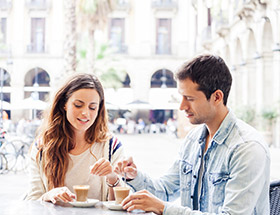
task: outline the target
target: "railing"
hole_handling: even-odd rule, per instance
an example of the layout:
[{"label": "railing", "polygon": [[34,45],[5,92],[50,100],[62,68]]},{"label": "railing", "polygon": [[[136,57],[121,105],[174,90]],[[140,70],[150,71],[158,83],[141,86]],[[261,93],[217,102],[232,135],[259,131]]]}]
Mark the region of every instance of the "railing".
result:
[{"label": "railing", "polygon": [[27,53],[44,53],[46,52],[46,48],[45,45],[38,45],[34,44],[30,44],[28,45],[27,46]]},{"label": "railing", "polygon": [[51,1],[49,0],[38,0],[34,1],[30,0],[26,0],[26,7],[30,10],[46,10],[50,9],[51,5]]},{"label": "railing", "polygon": [[162,10],[160,9],[168,10],[172,10],[177,9],[178,5],[177,1],[173,0],[155,0],[153,1],[152,2],[152,8]]},{"label": "railing", "polygon": [[112,44],[111,47],[112,48],[114,53],[119,54],[125,54],[127,53],[127,49],[128,49],[127,45],[123,44]]},{"label": "railing", "polygon": [[10,0],[0,0],[0,10],[10,10],[12,7],[12,1]]},{"label": "railing", "polygon": [[128,0],[118,0],[116,4],[116,10],[123,10],[127,11],[130,10],[130,4]]}]

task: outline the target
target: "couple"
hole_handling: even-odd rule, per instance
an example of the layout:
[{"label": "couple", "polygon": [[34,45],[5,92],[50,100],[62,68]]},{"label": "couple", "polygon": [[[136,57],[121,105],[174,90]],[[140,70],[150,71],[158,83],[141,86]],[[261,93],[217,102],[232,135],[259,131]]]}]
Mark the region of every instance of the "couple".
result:
[{"label": "couple", "polygon": [[[32,150],[31,189],[27,199],[40,199],[54,203],[58,200],[71,201],[74,197],[71,189],[73,184],[82,183],[94,184],[95,189],[91,191],[90,198],[96,198],[104,201],[115,199],[111,188],[124,183],[118,178],[126,173],[127,184],[135,191],[122,202],[123,208],[129,211],[140,209],[158,214],[194,214],[269,215],[269,195],[270,157],[268,148],[256,130],[235,117],[226,105],[232,82],[230,71],[222,59],[218,56],[201,55],[182,65],[176,74],[179,92],[182,96],[180,107],[192,124],[200,124],[187,135],[181,148],[179,156],[166,174],[158,179],[154,180],[138,170],[132,158],[124,159],[121,143],[114,137],[108,135],[107,122],[104,106],[104,97],[102,87],[95,77],[88,75],[77,76],[57,93],[46,124]],[[169,203],[179,197],[181,198],[181,206]]]}]

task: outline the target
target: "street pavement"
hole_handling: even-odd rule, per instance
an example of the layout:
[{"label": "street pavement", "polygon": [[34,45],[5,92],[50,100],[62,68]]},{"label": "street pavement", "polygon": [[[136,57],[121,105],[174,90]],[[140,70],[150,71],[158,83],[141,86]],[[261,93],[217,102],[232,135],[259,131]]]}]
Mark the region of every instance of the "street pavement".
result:
[{"label": "street pavement", "polygon": [[[120,140],[123,144],[125,149],[126,156],[132,156],[138,168],[153,177],[158,177],[168,170],[168,169],[172,164],[176,157],[178,153],[182,139],[176,139],[166,134],[139,134],[135,135],[117,135]],[[18,199],[22,199],[27,189],[28,185],[28,174],[25,172],[20,172],[16,173],[10,172],[0,176],[0,191],[1,195],[5,195],[7,200]],[[280,179],[280,149],[271,148],[271,180]]]}]

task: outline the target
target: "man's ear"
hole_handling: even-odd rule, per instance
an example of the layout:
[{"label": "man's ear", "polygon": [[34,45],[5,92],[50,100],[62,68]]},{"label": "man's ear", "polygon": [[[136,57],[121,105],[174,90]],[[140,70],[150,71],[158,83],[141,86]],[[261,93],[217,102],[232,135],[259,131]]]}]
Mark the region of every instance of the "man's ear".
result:
[{"label": "man's ear", "polygon": [[219,103],[222,102],[223,104],[223,99],[224,95],[222,91],[220,90],[216,90],[212,95],[215,103]]}]

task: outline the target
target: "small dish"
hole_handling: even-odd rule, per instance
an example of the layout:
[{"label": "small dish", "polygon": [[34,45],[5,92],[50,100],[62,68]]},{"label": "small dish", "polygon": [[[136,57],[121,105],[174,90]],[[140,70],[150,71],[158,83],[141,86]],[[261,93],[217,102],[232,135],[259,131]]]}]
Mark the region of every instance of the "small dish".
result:
[{"label": "small dish", "polygon": [[92,207],[96,205],[99,201],[98,199],[88,199],[87,201],[83,202],[78,201],[68,202],[75,207]]},{"label": "small dish", "polygon": [[103,205],[109,209],[112,210],[125,210],[123,209],[121,204],[116,204],[115,201],[106,201],[108,202],[103,202]]}]

